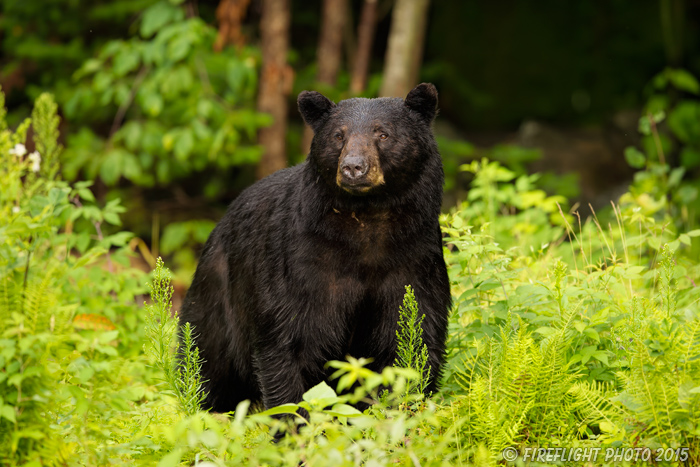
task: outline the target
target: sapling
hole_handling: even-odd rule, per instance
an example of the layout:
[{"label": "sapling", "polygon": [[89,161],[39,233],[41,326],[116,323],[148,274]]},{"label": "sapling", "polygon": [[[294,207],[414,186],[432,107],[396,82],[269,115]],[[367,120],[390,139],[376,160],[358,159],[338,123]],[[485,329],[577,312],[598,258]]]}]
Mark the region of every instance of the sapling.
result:
[{"label": "sapling", "polygon": [[413,369],[419,374],[418,379],[407,386],[407,394],[423,394],[430,380],[430,368],[428,364],[428,350],[422,339],[424,314],[419,316],[419,310],[412,287],[407,284],[402,306],[400,307],[398,324],[400,328],[396,331],[397,343],[397,356],[393,366]]},{"label": "sapling", "polygon": [[[177,399],[179,409],[187,415],[191,415],[201,410],[201,406],[206,394],[203,388],[204,382],[201,377],[201,367],[202,361],[195,343],[194,328],[188,323],[180,327],[177,313],[171,313],[173,288],[171,284],[171,273],[164,265],[162,259],[158,257],[152,281],[149,285],[150,291],[151,303],[146,305],[146,343],[143,348],[162,372],[166,390]],[[180,344],[178,345],[176,335],[179,328],[180,334]]]}]

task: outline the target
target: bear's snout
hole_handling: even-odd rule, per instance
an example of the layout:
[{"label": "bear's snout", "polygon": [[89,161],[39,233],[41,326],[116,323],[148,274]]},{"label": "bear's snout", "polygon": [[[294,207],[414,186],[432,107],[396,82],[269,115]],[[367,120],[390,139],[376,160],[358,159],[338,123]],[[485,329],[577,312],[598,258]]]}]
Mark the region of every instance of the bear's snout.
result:
[{"label": "bear's snout", "polygon": [[359,155],[350,155],[345,157],[340,167],[343,178],[352,183],[355,183],[361,180],[368,172],[369,165],[366,159]]},{"label": "bear's snout", "polygon": [[369,139],[356,135],[352,135],[345,145],[338,162],[336,181],[337,185],[348,193],[355,194],[364,194],[378,186],[384,184],[384,177],[380,167],[379,154]]}]

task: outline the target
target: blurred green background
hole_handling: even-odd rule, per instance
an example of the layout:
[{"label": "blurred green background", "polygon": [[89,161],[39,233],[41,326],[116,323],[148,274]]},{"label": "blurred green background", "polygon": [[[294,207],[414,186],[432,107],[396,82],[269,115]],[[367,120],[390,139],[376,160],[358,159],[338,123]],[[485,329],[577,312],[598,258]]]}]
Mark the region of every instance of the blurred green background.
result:
[{"label": "blurred green background", "polygon": [[[333,0],[297,2],[258,0],[4,0],[0,9],[0,84],[6,94],[10,125],[17,125],[29,115],[32,101],[43,91],[55,93],[61,117],[62,173],[67,180],[95,180],[94,193],[101,202],[119,198],[127,208],[123,223],[147,244],[146,262],[161,254],[167,255],[185,283],[193,270],[198,250],[230,201],[248,185],[275,168],[303,161],[308,139],[294,102],[299,91],[316,88],[335,100],[356,96],[389,95],[392,36],[399,37],[399,11],[425,11],[403,26],[417,38],[410,49],[412,64],[405,73],[411,87],[421,81],[435,82],[440,94],[440,113],[435,127],[447,174],[445,210],[464,199],[473,176],[458,167],[485,156],[497,160],[518,174],[540,172],[539,185],[551,194],[563,195],[583,212],[604,209],[621,194],[648,157],[664,160],[672,168],[682,168],[679,193],[687,208],[683,222],[695,225],[700,159],[700,105],[698,100],[700,0],[524,1]],[[660,142],[637,130],[640,116],[659,115]],[[358,75],[356,69],[363,49],[368,53],[368,69]],[[268,30],[264,25],[276,18],[288,26]],[[275,138],[283,138],[282,151],[270,149]],[[277,52],[277,68],[265,74],[266,63],[273,63]],[[369,7],[373,17],[362,16]]]}]

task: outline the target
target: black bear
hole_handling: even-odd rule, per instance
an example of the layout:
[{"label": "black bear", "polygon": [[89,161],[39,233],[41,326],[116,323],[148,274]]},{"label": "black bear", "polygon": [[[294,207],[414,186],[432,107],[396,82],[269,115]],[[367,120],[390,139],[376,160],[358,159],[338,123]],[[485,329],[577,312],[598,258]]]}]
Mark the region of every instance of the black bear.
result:
[{"label": "black bear", "polygon": [[232,411],[241,400],[262,401],[265,408],[301,401],[303,393],[329,376],[323,364],[349,356],[373,358],[370,368],[380,371],[395,360],[397,322],[406,284],[413,287],[423,320],[423,338],[428,349],[432,380],[426,390],[436,391],[444,358],[446,333],[451,296],[438,218],[442,202],[443,166],[431,128],[437,105],[437,92],[433,84],[420,84],[404,98],[348,99],[335,104],[318,92],[302,92],[298,98],[299,111],[315,133],[306,162],[277,172],[244,190],[209,236],[181,311],[181,321],[193,324],[203,364],[207,407],[218,412]]}]

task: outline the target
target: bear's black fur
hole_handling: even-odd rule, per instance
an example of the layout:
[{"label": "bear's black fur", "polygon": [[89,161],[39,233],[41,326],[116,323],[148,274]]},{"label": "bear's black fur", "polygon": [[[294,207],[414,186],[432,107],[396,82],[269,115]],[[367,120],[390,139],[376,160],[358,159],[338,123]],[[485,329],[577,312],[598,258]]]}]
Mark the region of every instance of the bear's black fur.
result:
[{"label": "bear's black fur", "polygon": [[404,98],[350,99],[335,104],[317,92],[302,92],[298,99],[299,111],[315,133],[307,161],[271,175],[246,189],[233,203],[209,237],[181,311],[181,321],[194,325],[208,393],[206,406],[218,412],[232,411],[241,400],[262,401],[265,408],[300,401],[304,392],[329,376],[324,363],[349,356],[373,358],[370,368],[380,371],[395,360],[397,322],[406,284],[413,286],[423,320],[423,338],[428,347],[432,381],[426,390],[436,391],[444,358],[448,311],[451,299],[438,218],[442,199],[443,172],[441,159],[430,127],[437,107],[437,93],[433,84],[420,84]]}]

